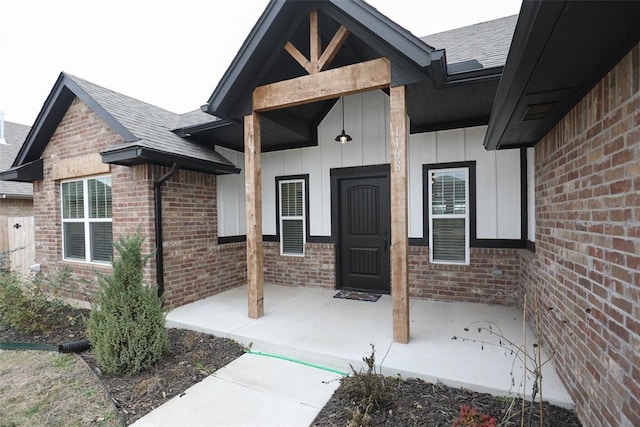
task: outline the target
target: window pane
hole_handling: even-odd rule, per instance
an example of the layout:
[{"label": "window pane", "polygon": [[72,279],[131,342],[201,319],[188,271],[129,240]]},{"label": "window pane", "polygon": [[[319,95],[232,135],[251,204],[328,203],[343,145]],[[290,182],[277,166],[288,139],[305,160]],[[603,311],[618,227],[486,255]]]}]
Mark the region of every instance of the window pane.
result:
[{"label": "window pane", "polygon": [[74,259],[85,260],[85,246],[84,223],[73,222],[75,223],[64,223],[63,227],[64,233],[64,257],[67,259]]},{"label": "window pane", "polygon": [[282,215],[283,217],[290,216],[303,216],[303,184],[300,180],[295,182],[287,182],[281,183],[281,195]]},{"label": "window pane", "polygon": [[104,177],[102,178],[88,180],[89,204],[89,218],[111,218],[111,177]]},{"label": "window pane", "polygon": [[439,261],[466,262],[466,243],[465,234],[466,230],[464,218],[434,218],[432,224],[433,228],[432,233],[433,233],[432,242],[433,260]]},{"label": "window pane", "polygon": [[466,214],[466,179],[464,171],[444,171],[442,172],[434,172],[432,182],[432,214]]},{"label": "window pane", "polygon": [[84,217],[84,206],[83,185],[83,181],[76,181],[72,182],[67,182],[62,184],[62,214],[64,219],[75,219]]},{"label": "window pane", "polygon": [[282,252],[288,254],[296,254],[303,255],[303,245],[304,239],[303,232],[303,220],[288,220],[284,219],[282,222]]},{"label": "window pane", "polygon": [[112,222],[109,222],[90,223],[91,237],[91,261],[110,262],[113,255]]}]

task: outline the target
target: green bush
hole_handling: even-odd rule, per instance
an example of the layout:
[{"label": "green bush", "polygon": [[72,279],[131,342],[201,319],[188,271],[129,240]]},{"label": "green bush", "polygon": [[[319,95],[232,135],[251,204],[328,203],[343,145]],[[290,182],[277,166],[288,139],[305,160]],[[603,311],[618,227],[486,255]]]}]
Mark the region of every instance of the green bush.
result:
[{"label": "green bush", "polygon": [[0,322],[24,333],[46,333],[52,331],[53,327],[58,325],[57,319],[64,305],[58,295],[59,289],[69,280],[69,273],[66,269],[50,280],[38,275],[31,280],[23,278],[8,269],[2,269],[0,273]]},{"label": "green bush", "polygon": [[88,334],[96,360],[104,371],[111,374],[134,374],[148,368],[163,357],[168,349],[169,343],[161,301],[157,296],[157,287],[143,285],[143,268],[151,255],[143,256],[141,252],[142,239],[139,230],[132,236],[122,237],[113,244],[120,256],[113,261],[113,272],[111,276],[98,276],[102,288],[98,303],[93,307],[88,323]]}]

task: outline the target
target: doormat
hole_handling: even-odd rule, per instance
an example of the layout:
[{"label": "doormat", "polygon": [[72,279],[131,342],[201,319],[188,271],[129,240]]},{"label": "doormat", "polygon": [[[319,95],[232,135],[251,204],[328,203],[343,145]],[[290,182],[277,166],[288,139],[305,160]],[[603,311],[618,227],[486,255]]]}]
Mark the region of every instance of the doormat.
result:
[{"label": "doormat", "polygon": [[364,301],[376,302],[380,298],[381,294],[375,294],[363,292],[342,290],[335,294],[334,298],[355,300]]}]

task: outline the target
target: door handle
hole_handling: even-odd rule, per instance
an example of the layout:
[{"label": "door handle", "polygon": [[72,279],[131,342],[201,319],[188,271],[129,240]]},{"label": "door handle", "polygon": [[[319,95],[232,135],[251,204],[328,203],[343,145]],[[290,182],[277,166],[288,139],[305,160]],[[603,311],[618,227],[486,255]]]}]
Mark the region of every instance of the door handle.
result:
[{"label": "door handle", "polygon": [[384,238],[386,239],[383,239],[384,252],[385,251],[386,253],[388,246],[388,239]]}]

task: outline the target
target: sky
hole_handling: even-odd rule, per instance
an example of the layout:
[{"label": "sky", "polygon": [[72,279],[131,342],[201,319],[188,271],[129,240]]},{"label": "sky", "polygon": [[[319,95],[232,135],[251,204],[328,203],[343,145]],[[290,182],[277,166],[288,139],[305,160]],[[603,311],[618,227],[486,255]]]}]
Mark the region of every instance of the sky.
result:
[{"label": "sky", "polygon": [[[34,122],[60,72],[64,71],[110,89],[177,113],[182,113],[196,109],[208,99],[267,4],[268,0],[22,0],[1,2],[0,11],[0,112],[4,112],[6,121],[30,125]],[[379,11],[419,37],[519,13],[521,0],[367,0]]]}]

